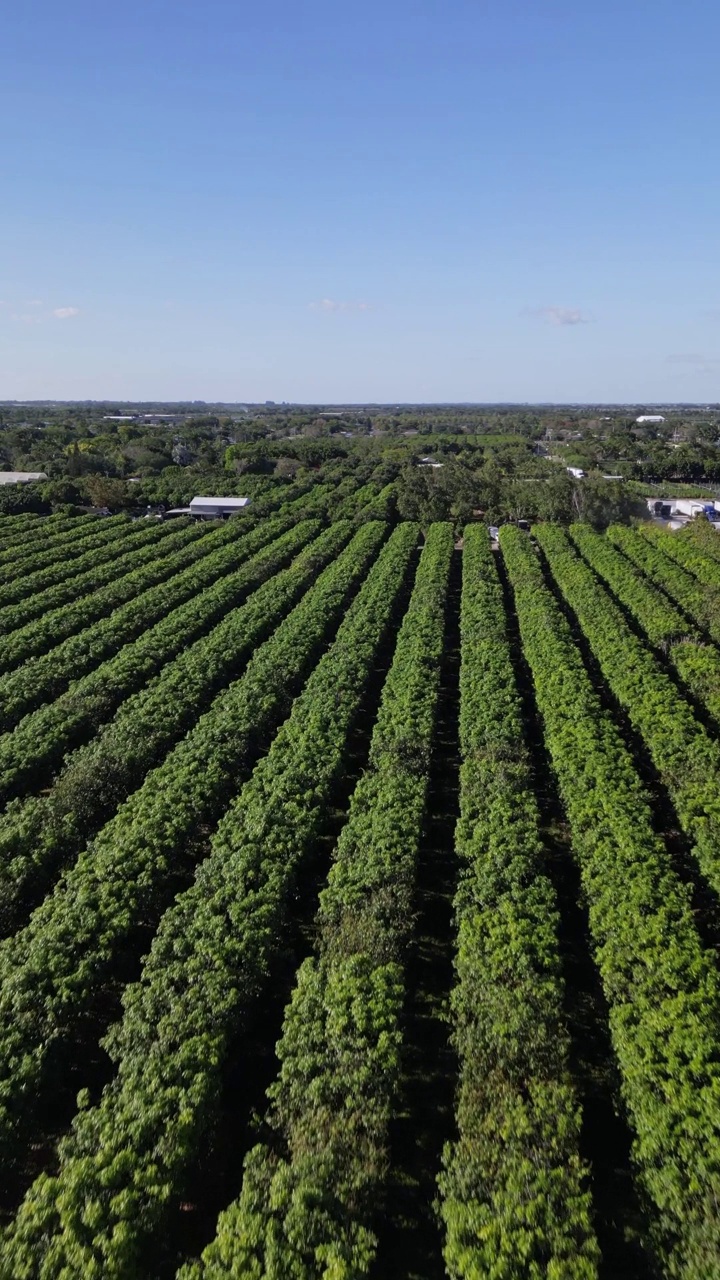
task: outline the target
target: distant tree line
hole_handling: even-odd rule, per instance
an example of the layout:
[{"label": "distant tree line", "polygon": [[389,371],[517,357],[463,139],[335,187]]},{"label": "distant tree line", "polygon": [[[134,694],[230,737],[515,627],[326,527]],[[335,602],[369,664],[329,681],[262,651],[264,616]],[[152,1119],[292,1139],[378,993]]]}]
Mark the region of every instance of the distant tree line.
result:
[{"label": "distant tree line", "polygon": [[[83,404],[71,405],[0,405],[0,469],[44,472],[49,479],[40,485],[0,487],[0,510],[79,510],[90,506],[132,510],[155,506],[184,506],[199,491],[256,496],[271,487],[310,477],[335,482],[352,475],[361,483],[397,481],[397,510],[404,518],[421,520],[486,518],[493,523],[522,520],[586,520],[601,527],[608,512],[621,521],[639,513],[635,486],[720,485],[720,409],[668,411],[662,423],[637,424],[636,416],[623,409],[551,406],[259,406]],[[565,468],[583,468],[588,477],[575,482]],[[624,486],[607,476],[622,476]]]}]

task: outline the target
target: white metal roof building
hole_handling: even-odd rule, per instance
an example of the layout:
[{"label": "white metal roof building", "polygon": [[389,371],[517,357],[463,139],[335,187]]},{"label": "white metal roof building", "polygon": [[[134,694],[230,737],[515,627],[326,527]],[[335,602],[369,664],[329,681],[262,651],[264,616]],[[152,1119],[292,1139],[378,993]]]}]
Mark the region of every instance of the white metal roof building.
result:
[{"label": "white metal roof building", "polygon": [[47,474],[40,472],[36,473],[11,471],[0,471],[0,484],[11,484],[44,481],[48,479]]},{"label": "white metal roof building", "polygon": [[202,516],[209,518],[219,518],[238,513],[249,504],[250,499],[246,497],[198,496],[191,500],[189,510],[191,515]]},{"label": "white metal roof building", "polygon": [[640,424],[645,423],[661,423],[665,422],[665,417],[662,415],[641,415],[636,418],[636,423]]}]

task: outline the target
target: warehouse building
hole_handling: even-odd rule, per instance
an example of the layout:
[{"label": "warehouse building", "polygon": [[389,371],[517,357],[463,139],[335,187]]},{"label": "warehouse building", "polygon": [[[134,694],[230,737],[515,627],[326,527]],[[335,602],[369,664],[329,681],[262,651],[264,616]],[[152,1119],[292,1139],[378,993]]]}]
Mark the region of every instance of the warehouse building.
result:
[{"label": "warehouse building", "polygon": [[198,496],[192,499],[189,507],[173,508],[164,512],[164,517],[173,517],[189,515],[205,519],[223,519],[241,512],[249,504],[250,499],[246,497]]},{"label": "warehouse building", "polygon": [[189,511],[191,515],[207,518],[224,518],[239,513],[249,504],[250,499],[246,497],[197,496],[191,500]]},{"label": "warehouse building", "polygon": [[0,485],[45,481],[49,478],[46,473],[36,472],[0,471]]}]

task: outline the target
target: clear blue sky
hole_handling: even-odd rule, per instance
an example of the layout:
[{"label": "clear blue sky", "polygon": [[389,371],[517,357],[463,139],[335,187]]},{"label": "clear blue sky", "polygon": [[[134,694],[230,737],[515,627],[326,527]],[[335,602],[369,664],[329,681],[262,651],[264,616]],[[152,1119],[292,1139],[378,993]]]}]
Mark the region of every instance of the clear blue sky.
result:
[{"label": "clear blue sky", "polygon": [[720,168],[718,156],[720,9],[701,0],[369,0],[352,6],[329,0],[245,2],[241,0],[26,0],[7,7],[3,17],[0,398],[121,398],[331,401],[720,400]]}]

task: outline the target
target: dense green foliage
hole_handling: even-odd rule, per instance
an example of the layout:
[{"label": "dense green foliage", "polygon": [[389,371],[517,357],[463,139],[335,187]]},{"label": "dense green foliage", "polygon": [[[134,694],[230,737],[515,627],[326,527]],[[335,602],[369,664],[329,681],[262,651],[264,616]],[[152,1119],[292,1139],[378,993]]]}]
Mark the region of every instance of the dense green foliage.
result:
[{"label": "dense green foliage", "polygon": [[[178,575],[179,571],[201,559],[227,540],[227,529],[223,527],[210,533],[205,529],[190,526],[172,533],[169,537],[132,552],[129,565],[122,556],[115,563],[120,569],[107,585],[96,590],[86,588],[84,594],[57,609],[50,609],[4,638],[0,658],[1,682],[0,707],[12,707],[12,691],[18,683],[26,688],[29,705],[32,701],[29,669],[18,682],[12,679],[13,671],[32,660],[32,680],[40,679],[46,663],[36,661],[58,646],[64,639],[89,630],[93,623],[100,621],[100,635],[105,617],[129,601],[134,604],[141,592]],[[12,722],[14,710],[7,712],[7,721]],[[104,573],[99,569],[96,573],[102,583]]]},{"label": "dense green foliage", "polygon": [[611,526],[607,532],[608,539],[676,604],[680,606],[684,613],[702,629],[706,630],[716,642],[720,640],[720,617],[716,608],[713,593],[700,583],[693,575],[664,552],[660,546],[642,536],[639,531],[621,526]]},{"label": "dense green foliage", "polygon": [[448,525],[431,525],[383,693],[371,744],[368,767],[355,792],[318,909],[316,950],[300,967],[277,1050],[281,1072],[269,1092],[271,1143],[254,1147],[247,1157],[241,1197],[221,1216],[216,1240],[183,1276],[302,1277],[320,1275],[367,1276],[376,1254],[377,1239],[373,1229],[379,1189],[387,1168],[388,1125],[396,1099],[400,1069],[404,983],[403,963],[412,924],[414,872],[422,825],[444,634],[444,604],[453,545],[452,530]]},{"label": "dense green foliage", "polygon": [[[191,582],[199,587],[197,596],[189,593],[182,573],[168,585],[172,589],[178,582],[181,590],[178,598],[170,591],[164,594],[167,612],[143,634],[126,644],[83,677],[74,679],[68,690],[21,718],[13,731],[0,735],[0,797],[8,799],[45,780],[48,768],[58,763],[68,748],[77,744],[111,716],[122,700],[132,694],[167,661],[200,636],[207,626],[220,621],[227,609],[239,605],[249,590],[278,569],[318,529],[317,522],[301,522],[284,533],[291,520],[280,516],[213,553],[200,563],[200,583],[194,573]],[[66,669],[65,645],[50,653],[45,667],[55,671]]]},{"label": "dense green foliage", "polygon": [[[60,538],[68,531],[73,531],[78,538],[88,533],[90,529],[107,526],[109,522],[108,518],[100,519],[92,515],[86,515],[73,517],[55,516],[40,518],[34,515],[18,515],[9,517],[0,515],[0,564],[4,566],[10,561],[18,562],[21,554],[29,553],[34,549],[47,548],[56,537]],[[120,523],[116,518],[114,524]]]},{"label": "dense green foliage", "polygon": [[184,886],[204,848],[203,829],[217,820],[286,710],[290,698],[334,630],[350,594],[356,589],[385,534],[383,525],[365,525],[347,549],[320,577],[312,590],[254,656],[243,677],[221,693],[183,741],[175,747],[88,846],[22,931],[0,945],[0,1147],[13,1150],[13,1130],[57,1050],[57,1042],[71,1031],[91,1002],[96,1002],[126,952],[141,945],[149,924],[155,925],[177,889]]},{"label": "dense green foliage", "polygon": [[458,1138],[445,1150],[445,1171],[440,1180],[446,1237],[444,1255],[449,1275],[464,1280],[512,1280],[520,1275],[537,1280],[547,1276],[589,1280],[597,1275],[598,1250],[592,1225],[586,1168],[579,1154],[580,1112],[568,1068],[569,1040],[563,1021],[563,992],[558,941],[558,910],[554,890],[543,868],[544,856],[519,698],[510,657],[504,601],[486,529],[476,526],[465,529],[461,618],[460,727],[460,818],[455,837],[462,868],[455,903],[458,933],[456,963],[457,981],[452,996],[454,1033],[460,1064],[457,1116]]},{"label": "dense green foliage", "polygon": [[[155,760],[154,738],[167,747],[188,723],[189,708],[196,714],[238,667],[264,633],[268,617],[277,620],[286,581],[280,580],[269,602],[267,592],[239,615],[237,608],[252,589],[273,575],[318,531],[314,522],[302,522],[190,602],[172,611],[150,631],[75,684],[67,693],[26,716],[13,732],[0,737],[0,789],[6,796],[38,786],[53,766],[62,763],[69,748],[81,742],[108,720],[119,703],[123,704],[106,732],[91,743],[92,767],[87,750],[81,755],[82,801],[76,790],[75,802],[82,809],[82,830],[88,835],[95,812],[102,812],[108,796],[121,798],[138,778],[131,765],[139,745],[146,771]],[[67,845],[71,827],[68,808],[56,809],[56,792],[19,808],[11,806],[0,820],[0,843],[7,855],[33,846],[31,861],[38,862],[38,806],[52,816],[57,838]],[[300,561],[291,577],[294,591],[307,583],[307,566],[317,569],[323,562],[325,544],[338,550],[350,531],[339,524],[323,540],[321,549]],[[70,793],[68,774],[73,771],[78,786],[77,761],[71,755],[63,768],[61,792],[66,807]],[[133,699],[129,697],[175,655],[150,688]],[[0,871],[0,879],[15,879],[14,863],[10,855]],[[107,750],[110,740],[114,745],[112,770],[100,744]],[[205,638],[202,633],[215,622],[220,624]],[[229,607],[235,611],[220,622]],[[246,630],[254,617],[258,624]]]},{"label": "dense green foliage", "polygon": [[636,622],[654,646],[666,655],[691,692],[720,725],[720,654],[652,582],[643,576],[609,541],[583,525],[573,525],[570,530],[573,541],[589,564],[608,585],[617,599]]},{"label": "dense green foliage", "polygon": [[[0,930],[8,933],[18,921],[18,914],[39,897],[57,868],[81,848],[174,745],[186,732],[227,682],[238,675],[240,669],[333,556],[337,556],[350,536],[350,527],[338,521],[294,560],[291,567],[275,575],[206,635],[179,654],[148,686],[124,702],[113,719],[86,745],[69,754],[54,785],[44,793],[10,805],[0,820]],[[211,590],[211,608],[235,592],[246,593],[248,572],[255,572],[250,564]],[[257,558],[259,575],[264,577],[270,558],[287,556],[285,543]],[[32,769],[47,740],[43,736],[39,744],[29,744],[28,753]],[[202,597],[196,608],[186,605],[191,621],[202,614]],[[63,734],[55,727],[55,737],[63,741]]]},{"label": "dense green foliage", "polygon": [[[351,532],[347,524],[339,521],[301,553],[289,568],[275,575],[207,634],[183,650],[147,687],[125,700],[111,721],[86,745],[69,754],[53,786],[47,792],[10,805],[0,819],[0,928],[6,933],[16,921],[18,910],[36,897],[61,861],[67,861],[142,781],[146,774],[195,722],[223,686],[237,675],[256,647],[265,640],[330,559],[341,551]],[[183,608],[186,620],[173,613],[169,627],[161,623],[148,634],[155,655],[161,632],[172,635],[173,651],[207,620],[206,606],[213,610],[238,594],[245,596],[251,576],[264,577],[272,560],[283,560],[293,541],[304,542],[310,531],[300,525],[252,562]],[[22,738],[25,725],[37,724],[41,732],[27,743],[27,756],[14,766],[13,781],[26,769],[35,775],[59,742],[62,751],[77,725],[67,712],[51,733],[43,710],[20,725],[8,741],[14,746]]]},{"label": "dense green foliage", "polygon": [[651,525],[644,525],[641,529],[642,535],[697,578],[700,583],[714,592],[714,602],[716,606],[720,589],[720,565],[714,557],[708,554],[696,539],[685,537],[674,537],[670,531]]},{"label": "dense green foliage", "polygon": [[0,567],[0,584],[8,599],[12,598],[12,586],[20,579],[29,581],[29,590],[36,589],[35,574],[47,569],[52,574],[59,575],[64,571],[70,573],[74,570],[74,561],[87,553],[101,548],[116,539],[122,539],[147,527],[147,522],[130,521],[124,514],[102,520],[79,520],[63,533],[49,536],[40,542],[26,545],[23,537],[18,538],[12,551],[8,550],[6,558]]},{"label": "dense green foliage", "polygon": [[66,560],[64,550],[51,566],[26,576],[23,570],[0,588],[0,631],[8,633],[61,605],[70,604],[87,592],[94,592],[122,574],[124,570],[139,566],[152,558],[146,550],[153,545],[161,554],[167,543],[172,549],[173,541],[180,530],[174,525],[142,525],[138,522],[121,530],[110,531],[93,549],[75,559]]},{"label": "dense green foliage", "polygon": [[680,692],[654,656],[629,627],[620,610],[574,550],[565,531],[547,525],[534,530],[562,594],[573,611],[611,689],[645,743],[661,779],[673,800],[680,824],[693,843],[693,853],[709,883],[720,892],[720,744],[707,733]]},{"label": "dense green foliage", "polygon": [[[256,409],[123,423],[91,406],[64,422],[26,406],[1,428],[24,456],[55,444],[47,486],[0,497],[57,514],[0,515],[0,1026],[1,1277],[16,1280],[254,1277],[269,1280],[348,1280],[409,1273],[473,1280],[632,1280],[645,1267],[658,1280],[720,1280],[720,975],[717,962],[720,798],[720,538],[704,519],[678,532],[624,525],[642,492],[640,460],[715,450],[715,421],[644,427],[624,417],[547,409]],[[129,519],[148,503],[180,503],[200,491],[249,493],[251,506],[226,523]],[[70,514],[90,498],[119,515]],[[498,548],[485,526],[506,521]],[[540,517],[532,537],[516,525]]]},{"label": "dense green foliage", "polygon": [[652,1242],[666,1274],[686,1280],[716,1280],[720,1275],[720,1059],[720,982],[713,958],[703,951],[693,920],[688,893],[669,864],[664,846],[654,831],[648,801],[620,735],[598,699],[567,624],[544,582],[541,567],[527,536],[509,528],[501,532],[501,547],[513,588],[524,652],[530,665],[545,736],[567,813],[588,907],[595,956],[609,1008],[610,1033],[621,1076],[622,1095],[635,1136],[633,1154],[641,1187],[653,1207]]},{"label": "dense green foliage", "polygon": [[569,530],[570,536],[584,558],[592,568],[608,585],[617,599],[638,623],[654,646],[666,650],[684,639],[697,636],[697,630],[677,608],[613,546],[609,539],[580,524],[574,524]]},{"label": "dense green foliage", "polygon": [[181,1189],[184,1170],[217,1101],[219,1071],[231,1032],[261,987],[270,949],[280,946],[284,910],[304,854],[323,827],[332,783],[341,769],[349,733],[372,662],[390,622],[394,603],[406,577],[417,535],[416,527],[405,525],[394,534],[376,561],[327,654],[321,659],[270,750],[223,818],[194,884],[163,918],[140,981],[125,992],[123,1021],[108,1037],[107,1045],[120,1070],[97,1107],[81,1112],[63,1148],[58,1178],[42,1177],[30,1192],[2,1253],[1,1264],[17,1277],[73,1275],[87,1279],[137,1275],[139,1243],[161,1223],[170,1197]]},{"label": "dense green foliage", "polygon": [[720,541],[717,526],[709,521],[701,518],[692,520],[680,532],[679,536],[681,541],[689,541],[693,543],[706,555],[717,561],[720,561]]},{"label": "dense green foliage", "polygon": [[395,514],[397,493],[395,484],[391,483],[387,485],[376,495],[370,498],[369,502],[356,506],[355,518],[359,523],[375,519],[388,521],[392,520]]}]

